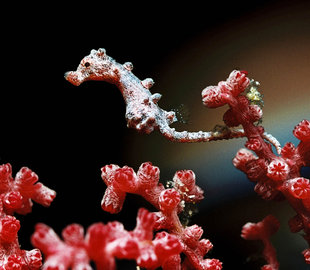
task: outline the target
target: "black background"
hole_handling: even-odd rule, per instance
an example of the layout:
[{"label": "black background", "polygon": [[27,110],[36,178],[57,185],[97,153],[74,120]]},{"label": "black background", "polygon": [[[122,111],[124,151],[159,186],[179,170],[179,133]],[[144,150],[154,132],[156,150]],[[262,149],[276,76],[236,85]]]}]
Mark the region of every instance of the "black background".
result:
[{"label": "black background", "polygon": [[[59,233],[66,225],[74,222],[79,223],[86,227],[95,222],[102,221],[121,220],[129,230],[134,227],[136,212],[140,206],[145,206],[142,200],[129,196],[122,213],[112,216],[101,210],[100,203],[105,187],[100,177],[100,167],[112,163],[125,165],[124,155],[128,142],[126,135],[136,132],[127,129],[124,117],[125,107],[121,95],[114,86],[102,83],[92,82],[76,87],[66,82],[62,75],[69,70],[75,70],[81,59],[93,49],[104,47],[109,55],[121,62],[134,61],[135,73],[138,77],[152,76],[157,65],[175,49],[202,33],[212,32],[224,24],[231,23],[262,14],[267,10],[276,10],[293,4],[289,1],[226,1],[191,3],[185,1],[172,4],[146,1],[139,4],[129,1],[122,3],[76,1],[75,3],[55,4],[51,1],[38,4],[26,3],[3,7],[2,28],[2,78],[0,111],[1,117],[1,133],[0,163],[12,163],[14,175],[23,165],[29,167],[38,174],[41,182],[57,191],[57,197],[48,210],[35,204],[32,213],[24,217],[18,216],[23,224],[19,234],[22,248],[32,249],[29,239],[37,222],[43,222],[51,226]],[[224,269],[258,269],[262,262],[246,263],[248,254],[244,247],[230,246],[218,235],[213,238],[216,249],[211,256],[224,260]],[[305,5],[305,2],[294,1],[294,5]]]}]

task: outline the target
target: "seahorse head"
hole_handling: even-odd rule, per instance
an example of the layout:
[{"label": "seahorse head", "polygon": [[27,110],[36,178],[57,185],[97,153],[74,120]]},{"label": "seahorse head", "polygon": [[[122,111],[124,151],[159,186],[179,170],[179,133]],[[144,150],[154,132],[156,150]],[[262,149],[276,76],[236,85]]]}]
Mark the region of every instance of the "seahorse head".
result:
[{"label": "seahorse head", "polygon": [[106,55],[106,49],[100,48],[97,50],[91,50],[90,54],[82,59],[79,65],[75,71],[70,71],[65,73],[65,79],[74,85],[78,86],[85,81],[92,80],[100,80],[107,81],[113,84],[113,80],[118,76],[115,73],[115,61],[110,57]]}]

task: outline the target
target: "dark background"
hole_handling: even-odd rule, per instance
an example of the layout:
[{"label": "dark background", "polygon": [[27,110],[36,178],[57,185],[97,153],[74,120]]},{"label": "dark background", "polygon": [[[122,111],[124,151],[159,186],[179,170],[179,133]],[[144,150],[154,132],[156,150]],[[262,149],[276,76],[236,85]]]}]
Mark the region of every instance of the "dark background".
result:
[{"label": "dark background", "polygon": [[[162,179],[170,179],[176,169],[185,169],[180,163],[188,164],[192,158],[188,152],[180,152],[170,169],[165,147],[158,146],[160,153],[154,161],[151,153],[132,146],[139,142],[154,146],[158,142],[180,148],[157,135],[144,136],[126,128],[124,101],[116,87],[102,82],[88,82],[78,87],[70,85],[63,77],[64,72],[76,69],[81,59],[93,49],[104,47],[108,54],[120,62],[132,61],[138,78],[153,77],[157,83],[163,75],[168,82],[180,76],[177,68],[169,70],[169,60],[176,67],[180,59],[189,59],[188,74],[194,78],[201,70],[199,59],[203,58],[203,49],[199,42],[203,39],[210,40],[210,47],[220,44],[222,50],[227,54],[235,52],[229,45],[243,31],[245,41],[254,21],[265,22],[256,28],[258,38],[268,27],[269,23],[281,18],[281,24],[270,29],[269,37],[278,36],[281,43],[281,31],[289,27],[291,33],[297,32],[309,42],[310,28],[310,1],[223,1],[200,3],[179,2],[175,3],[145,2],[139,4],[132,2],[120,3],[79,1],[74,3],[58,4],[46,3],[36,4],[26,3],[4,7],[2,21],[2,85],[0,110],[1,116],[1,140],[0,163],[12,163],[14,175],[23,165],[29,167],[39,175],[40,181],[57,192],[57,196],[49,209],[34,204],[33,213],[24,217],[18,216],[22,223],[19,237],[22,248],[32,249],[29,239],[37,222],[43,222],[54,228],[58,234],[69,223],[80,223],[86,228],[94,222],[120,220],[128,230],[134,228],[137,209],[142,206],[148,207],[141,199],[129,195],[121,213],[113,216],[102,211],[100,205],[105,186],[100,177],[100,167],[112,163],[131,166],[136,170],[141,162],[150,160],[162,168]],[[261,247],[259,243],[243,241],[239,236],[242,225],[249,220],[256,222],[264,217],[263,213],[278,212],[278,206],[264,202],[254,194],[253,188],[240,173],[240,183],[247,183],[228,190],[236,190],[236,196],[223,195],[213,183],[221,180],[209,179],[210,204],[205,205],[193,221],[204,228],[206,235],[215,245],[210,257],[219,258],[224,264],[224,269],[258,269],[264,262],[256,253]],[[281,269],[309,269],[303,262],[300,253],[306,246],[300,236],[292,235],[299,240],[297,248],[287,254],[283,250],[280,257],[290,262],[281,263]],[[168,109],[191,97],[189,92],[178,93],[178,88],[158,91],[167,97],[161,104]],[[227,55],[209,52],[210,65],[202,70],[212,75],[216,74],[210,67],[220,70],[219,64]],[[219,161],[215,164],[204,164],[200,173],[213,167],[229,173],[231,163],[223,164]],[[264,46],[264,40],[250,42],[237,45],[245,51],[253,44]],[[196,150],[212,157],[215,152],[196,145]],[[213,81],[199,79],[201,86],[216,83],[218,79],[215,75]],[[294,246],[289,239],[281,239],[280,246]],[[220,37],[228,28],[230,34],[222,44]],[[304,79],[309,81],[309,65],[306,65]],[[218,74],[220,81],[227,77],[226,66],[223,73]],[[269,66],[257,66],[261,76]],[[187,52],[195,57],[197,65],[190,61]],[[229,66],[229,71],[237,67],[233,61]],[[193,99],[200,99],[200,87]],[[292,130],[297,123],[288,123]],[[291,211],[285,205],[282,212]],[[290,27],[290,23],[296,23],[296,28]],[[304,47],[310,49],[308,42]],[[176,163],[181,156],[182,162]],[[304,174],[310,175],[305,169]],[[309,54],[304,54],[306,60]]]}]

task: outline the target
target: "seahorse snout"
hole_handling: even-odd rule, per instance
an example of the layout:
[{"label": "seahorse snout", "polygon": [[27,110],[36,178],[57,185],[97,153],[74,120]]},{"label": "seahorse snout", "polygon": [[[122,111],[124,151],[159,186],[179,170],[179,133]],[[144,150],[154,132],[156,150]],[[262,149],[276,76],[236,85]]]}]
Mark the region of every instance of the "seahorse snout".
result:
[{"label": "seahorse snout", "polygon": [[64,78],[72,84],[76,86],[79,86],[84,80],[84,79],[79,72],[73,71],[67,71],[69,72],[65,72],[64,77]]}]

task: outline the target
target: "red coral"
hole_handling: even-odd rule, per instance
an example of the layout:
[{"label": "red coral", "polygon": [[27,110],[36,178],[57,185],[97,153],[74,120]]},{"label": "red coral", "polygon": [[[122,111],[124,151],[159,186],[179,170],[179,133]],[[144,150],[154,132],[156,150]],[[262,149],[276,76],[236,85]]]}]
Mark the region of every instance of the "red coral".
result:
[{"label": "red coral", "polygon": [[17,237],[17,232],[19,231],[20,227],[20,223],[15,217],[11,216],[6,216],[1,219],[1,223],[0,238],[2,243],[4,243],[4,244],[13,242]]},{"label": "red coral", "polygon": [[250,79],[247,77],[248,73],[247,71],[242,70],[235,70],[233,71],[232,71],[227,79],[227,82],[232,89],[231,91],[232,91],[234,96],[238,96],[241,93],[248,87],[250,83]]},{"label": "red coral", "polygon": [[307,120],[303,120],[296,126],[293,132],[294,136],[300,140],[306,142],[310,140],[310,121]]},{"label": "red coral", "polygon": [[293,143],[289,142],[287,143],[283,146],[283,147],[281,151],[281,157],[285,158],[286,159],[293,159],[296,154],[296,148]]},{"label": "red coral", "polygon": [[276,257],[276,252],[270,241],[270,236],[278,231],[280,225],[278,220],[274,216],[270,215],[266,217],[260,222],[256,223],[248,223],[243,226],[241,234],[241,237],[247,240],[261,240],[264,244],[264,249],[263,254],[268,264],[263,266],[261,269],[264,270],[270,269],[271,270],[279,270],[279,264]]},{"label": "red coral", "polygon": [[301,199],[305,199],[310,198],[310,180],[302,177],[297,177],[299,178],[292,179],[287,182],[287,183],[289,186],[289,190],[292,195],[296,198]]},{"label": "red coral", "polygon": [[18,238],[17,234],[20,228],[20,222],[12,214],[16,212],[22,214],[26,214],[31,212],[32,200],[36,201],[44,206],[49,206],[52,201],[55,197],[56,193],[42,184],[37,182],[38,180],[38,176],[28,168],[24,167],[18,172],[14,180],[12,176],[11,164],[5,164],[0,166],[0,255],[0,269],[11,270],[40,269],[42,262],[41,252],[37,248],[29,251],[21,250],[19,246]]},{"label": "red coral", "polygon": [[181,197],[181,200],[188,202],[195,203],[200,201],[204,198],[203,194],[203,190],[198,186],[196,184],[196,178],[195,173],[191,170],[181,170],[176,172],[173,178],[173,184],[174,188],[178,191]]},{"label": "red coral", "polygon": [[179,203],[180,203],[181,199],[180,195],[178,191],[174,189],[165,189],[167,190],[163,190],[160,195],[158,201],[159,205],[159,209],[164,213],[170,213],[174,210],[175,210]]},{"label": "red coral", "polygon": [[1,197],[5,210],[7,214],[12,214],[15,212],[21,214],[26,214],[31,212],[32,200],[46,207],[50,205],[56,195],[55,191],[52,190],[42,184],[43,183],[38,182],[38,176],[32,171],[28,167],[24,167],[16,174],[15,181],[12,176],[12,172],[10,164],[5,164],[0,166],[0,171]]},{"label": "red coral", "polygon": [[239,150],[233,160],[233,165],[240,170],[244,172],[246,172],[246,164],[250,161],[257,159],[254,154],[250,151],[246,149],[243,148]]},{"label": "red coral", "polygon": [[255,151],[253,152],[260,151],[262,147],[261,139],[260,141],[258,138],[257,138],[251,138],[245,143],[245,147],[246,147],[250,150]]},{"label": "red coral", "polygon": [[131,193],[134,192],[137,186],[136,175],[132,168],[125,166],[122,168],[120,168],[115,171],[114,178],[114,184],[116,188],[117,189],[122,190],[125,192]]},{"label": "red coral", "polygon": [[[53,230],[49,227],[41,223],[36,225],[35,232],[31,238],[32,244],[36,247],[40,249],[45,256],[45,262],[42,269],[67,269],[70,267],[78,269],[78,267],[84,267],[82,269],[91,269],[88,263],[88,257],[85,252],[84,243],[80,241],[70,241],[62,242]],[[72,230],[72,226],[76,227],[80,225],[74,224],[67,227],[63,233],[67,238],[80,238],[80,235],[76,233],[76,228]],[[83,229],[82,231],[79,233],[83,233]],[[72,231],[74,235],[73,237]]]},{"label": "red coral", "polygon": [[[249,150],[255,152],[256,157],[250,152],[245,150],[239,151],[233,161],[233,163],[237,168],[246,173],[249,179],[256,182],[255,191],[263,198],[267,200],[276,200],[286,198],[298,214],[295,219],[290,222],[292,231],[297,231],[304,230],[306,239],[310,245],[310,229],[309,225],[310,215],[310,195],[309,180],[299,176],[301,167],[310,165],[310,124],[309,120],[303,120],[295,127],[293,134],[301,141],[296,148],[292,143],[288,143],[281,149],[280,145],[272,138],[264,136],[264,129],[256,123],[262,116],[261,104],[262,105],[261,95],[257,90],[258,84],[253,81],[250,83],[246,73],[242,72],[233,71],[227,80],[218,84],[218,86],[207,87],[202,92],[204,105],[211,107],[217,107],[227,103],[229,107],[228,111],[224,114],[224,121],[229,127],[233,126],[242,125],[245,135],[248,139],[245,145]],[[275,146],[280,157],[274,154],[270,142]],[[249,85],[251,86],[245,96],[241,94]],[[269,269],[266,265],[265,269]]]},{"label": "red coral", "polygon": [[155,166],[150,162],[144,162],[146,163],[142,163],[137,173],[138,179],[142,186],[146,187],[151,188],[157,184],[159,180],[160,172],[159,168]]},{"label": "red coral", "polygon": [[[179,171],[175,174],[174,181],[175,188],[166,189],[159,182],[159,169],[148,162],[141,165],[137,174],[131,168],[126,166],[122,168],[116,165],[108,165],[102,168],[102,178],[108,186],[102,201],[103,208],[111,212],[120,211],[127,192],[131,192],[142,196],[156,207],[160,212],[151,213],[144,209],[140,209],[137,216],[137,224],[133,231],[126,231],[120,222],[111,222],[107,224],[96,223],[89,227],[85,235],[82,227],[77,224],[68,225],[62,232],[63,240],[61,240],[51,228],[43,224],[38,224],[32,237],[32,243],[42,251],[46,258],[43,269],[90,269],[90,261],[94,261],[98,269],[115,269],[115,259],[135,259],[138,266],[148,269],[155,269],[159,267],[166,270],[181,269],[220,270],[222,266],[221,262],[215,259],[203,258],[213,246],[209,240],[201,238],[203,231],[199,226],[195,225],[188,227],[183,227],[177,215],[183,209],[180,205],[181,199],[197,202],[203,198],[203,192],[195,183],[195,174],[189,170]],[[17,225],[12,218],[11,224],[7,238],[15,236]],[[182,262],[180,255],[181,251],[186,255],[186,259]],[[159,229],[164,230],[158,233],[154,236],[154,231]]]},{"label": "red coral", "polygon": [[217,86],[209,86],[202,90],[202,96],[203,104],[208,107],[213,108],[222,106],[227,103],[230,96],[236,97],[242,92],[249,86],[250,80],[246,76],[247,73],[244,71],[233,70],[226,81],[219,82]]},{"label": "red coral", "polygon": [[[172,236],[177,237],[183,247],[183,253],[188,257],[182,264],[183,269],[202,269],[206,270],[217,269],[221,269],[221,264],[218,260],[204,259],[205,254],[211,249],[212,245],[207,239],[200,239],[202,235],[202,229],[196,225],[189,227],[183,227],[177,215],[183,208],[181,205],[181,200],[188,202],[199,202],[203,197],[203,191],[195,184],[195,174],[190,170],[177,171],[172,182],[174,188],[165,189],[161,183],[158,183],[159,179],[159,169],[148,162],[141,164],[137,174],[129,167],[120,168],[115,165],[108,165],[102,168],[102,175],[104,182],[108,185],[102,202],[106,209],[111,210],[105,207],[112,201],[117,202],[124,199],[127,192],[133,193],[141,196],[156,207],[160,211],[156,213],[156,219],[152,225],[147,222],[143,222],[137,221],[137,226],[133,233],[136,234],[140,224],[149,224],[148,227],[153,227],[157,230],[162,229],[167,230],[170,234],[167,239],[171,239]],[[155,254],[159,253],[158,249],[153,250],[150,246],[145,246],[142,253],[137,260],[138,265],[144,267],[158,264]],[[169,267],[166,269],[176,269],[170,265],[180,265],[180,259],[172,255],[169,261],[161,262],[163,267]],[[121,204],[117,204],[117,208],[112,208],[114,213],[115,209],[121,210]],[[174,243],[167,240],[167,245]],[[122,198],[116,198],[118,193]]]},{"label": "red coral", "polygon": [[250,160],[250,161],[246,163],[246,170],[244,171],[250,180],[256,182],[260,180],[262,183],[263,181],[261,180],[263,180],[267,170],[267,165],[265,159],[263,159],[259,158],[259,159]]},{"label": "red coral", "polygon": [[[32,238],[33,245],[41,249],[46,258],[43,269],[49,269],[53,268],[62,269],[91,269],[90,262],[93,261],[96,265],[97,269],[115,269],[115,259],[134,259],[139,266],[149,269],[154,269],[161,266],[165,269],[176,269],[175,258],[182,250],[182,246],[180,240],[175,235],[164,232],[159,232],[153,240],[153,231],[156,215],[141,208],[138,213],[136,228],[132,231],[126,231],[121,223],[117,222],[110,222],[106,224],[100,223],[95,223],[89,227],[84,238],[84,231],[81,225],[75,224],[70,225],[65,228],[62,233],[64,241],[59,238],[52,229],[43,224],[38,224]],[[164,268],[165,263],[166,264],[175,268]]]},{"label": "red coral", "polygon": [[287,177],[289,173],[289,167],[285,161],[278,159],[274,159],[268,166],[267,172],[267,176],[271,178],[276,181],[278,181],[285,180]]},{"label": "red coral", "polygon": [[202,90],[202,100],[204,105],[210,108],[214,108],[222,106],[226,104],[225,96],[224,95],[220,88],[217,86],[209,86]]}]

